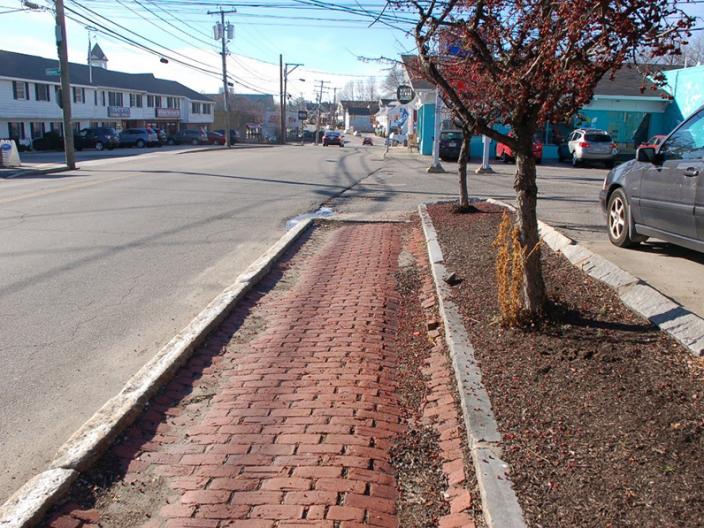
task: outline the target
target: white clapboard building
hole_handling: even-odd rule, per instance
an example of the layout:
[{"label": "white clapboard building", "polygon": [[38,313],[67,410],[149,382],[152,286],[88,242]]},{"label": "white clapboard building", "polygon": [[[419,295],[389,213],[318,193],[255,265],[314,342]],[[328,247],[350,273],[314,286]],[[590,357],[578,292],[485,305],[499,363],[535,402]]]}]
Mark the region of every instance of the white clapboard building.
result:
[{"label": "white clapboard building", "polygon": [[[172,132],[188,128],[209,129],[213,122],[213,100],[177,82],[157,78],[151,73],[136,74],[107,70],[108,59],[96,43],[91,52],[90,65],[69,63],[73,127],[77,130],[89,127],[107,126],[119,129],[138,127],[156,127]],[[62,111],[59,105],[60,87],[57,59],[48,58],[0,50],[0,138],[12,138],[22,145],[31,145],[32,140],[43,136],[46,132],[55,131],[63,134]]]}]

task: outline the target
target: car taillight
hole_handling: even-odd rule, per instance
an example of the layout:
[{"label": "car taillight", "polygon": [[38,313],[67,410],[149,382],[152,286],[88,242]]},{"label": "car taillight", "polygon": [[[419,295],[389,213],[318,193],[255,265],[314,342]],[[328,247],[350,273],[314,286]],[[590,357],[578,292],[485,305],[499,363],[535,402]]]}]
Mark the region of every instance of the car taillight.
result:
[{"label": "car taillight", "polygon": [[617,147],[615,143],[612,143],[611,145],[611,149],[616,149]]},{"label": "car taillight", "polygon": [[583,141],[578,144],[581,148],[588,148],[590,147],[590,143]]}]

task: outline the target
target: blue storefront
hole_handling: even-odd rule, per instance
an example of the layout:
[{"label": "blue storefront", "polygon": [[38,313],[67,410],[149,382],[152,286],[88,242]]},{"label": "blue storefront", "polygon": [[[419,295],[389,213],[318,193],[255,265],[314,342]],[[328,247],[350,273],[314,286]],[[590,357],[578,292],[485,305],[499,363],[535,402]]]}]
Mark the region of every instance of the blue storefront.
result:
[{"label": "blue storefront", "polygon": [[[654,135],[667,133],[686,117],[704,103],[704,66],[674,70],[665,72],[669,84],[664,89],[653,89],[652,85],[644,84],[642,74],[635,68],[625,67],[617,73],[614,79],[606,78],[597,85],[592,101],[576,114],[570,122],[558,125],[548,125],[539,134],[544,146],[543,159],[558,159],[558,145],[563,142],[575,127],[590,127],[604,129],[612,136],[620,153],[627,156],[633,154],[638,145]],[[412,125],[417,138],[420,154],[431,155],[434,136],[435,102],[435,90],[428,86],[423,85],[415,102],[417,121]],[[471,158],[481,157],[482,147],[481,137],[474,137],[471,142]],[[492,141],[492,156],[495,151],[495,145]],[[450,121],[446,119],[446,123],[451,127]]]},{"label": "blue storefront", "polygon": [[693,67],[685,68],[665,72],[665,76],[668,84],[666,88],[668,92],[672,97],[672,102],[668,107],[665,113],[664,125],[664,129],[662,133],[667,133],[673,129],[680,123],[701,107],[704,103],[704,66],[697,66]]}]

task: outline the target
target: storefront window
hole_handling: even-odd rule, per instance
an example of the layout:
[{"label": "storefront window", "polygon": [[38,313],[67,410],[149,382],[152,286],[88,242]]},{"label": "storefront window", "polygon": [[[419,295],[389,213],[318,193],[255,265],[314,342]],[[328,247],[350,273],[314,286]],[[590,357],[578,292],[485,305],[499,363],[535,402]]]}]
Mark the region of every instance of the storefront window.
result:
[{"label": "storefront window", "polygon": [[32,139],[36,139],[41,138],[44,134],[44,122],[30,122],[30,133]]},{"label": "storefront window", "polygon": [[23,122],[8,122],[9,134],[9,138],[16,140],[21,140],[25,139],[25,128]]},{"label": "storefront window", "polygon": [[63,123],[59,121],[60,122],[51,122],[50,125],[50,131],[56,132],[61,136],[63,136]]}]

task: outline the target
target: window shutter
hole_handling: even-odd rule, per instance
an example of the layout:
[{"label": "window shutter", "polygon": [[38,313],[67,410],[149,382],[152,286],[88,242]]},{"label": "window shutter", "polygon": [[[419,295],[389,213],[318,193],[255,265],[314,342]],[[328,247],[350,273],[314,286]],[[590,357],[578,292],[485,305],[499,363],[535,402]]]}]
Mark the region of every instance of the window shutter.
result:
[{"label": "window shutter", "polygon": [[13,93],[13,97],[16,101],[17,97],[17,81],[13,81],[12,83]]},{"label": "window shutter", "polygon": [[34,84],[35,88],[35,100],[39,100],[39,84],[37,83]]},{"label": "window shutter", "polygon": [[30,82],[25,82],[25,99],[30,100],[29,83]]},{"label": "window shutter", "polygon": [[81,88],[82,98],[82,103],[85,103],[86,99],[85,94],[85,88]]}]

